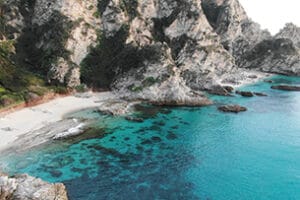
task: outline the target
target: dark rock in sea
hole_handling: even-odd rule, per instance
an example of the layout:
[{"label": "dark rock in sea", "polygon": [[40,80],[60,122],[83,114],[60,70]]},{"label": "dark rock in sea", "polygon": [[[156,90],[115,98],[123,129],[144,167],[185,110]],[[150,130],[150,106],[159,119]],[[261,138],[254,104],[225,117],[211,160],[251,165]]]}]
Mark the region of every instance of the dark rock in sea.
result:
[{"label": "dark rock in sea", "polygon": [[126,116],[125,119],[128,121],[137,122],[141,123],[144,122],[144,119],[142,118],[130,116]]},{"label": "dark rock in sea", "polygon": [[216,95],[225,96],[232,96],[232,94],[230,94],[233,90],[233,88],[229,86],[214,85],[216,86],[212,86],[208,91],[208,93]]},{"label": "dark rock in sea", "polygon": [[300,91],[300,86],[286,85],[279,85],[275,86],[271,86],[272,89],[280,90],[289,91]]},{"label": "dark rock in sea", "polygon": [[257,96],[261,96],[261,97],[265,96],[269,96],[267,94],[258,92],[254,92],[255,95]]},{"label": "dark rock in sea", "polygon": [[85,165],[87,164],[87,160],[85,159],[80,159],[80,164]]},{"label": "dark rock in sea", "polygon": [[272,80],[264,80],[264,82],[269,83],[274,83],[274,81]]},{"label": "dark rock in sea", "polygon": [[238,91],[237,89],[236,94],[238,94],[244,97],[253,97],[254,95],[252,92],[248,91]]},{"label": "dark rock in sea", "polygon": [[153,131],[161,131],[161,127],[157,125],[152,125],[151,128],[150,126],[148,130]]},{"label": "dark rock in sea", "polygon": [[152,123],[155,125],[161,126],[165,126],[165,122],[163,121],[156,121]]},{"label": "dark rock in sea", "polygon": [[226,106],[222,106],[218,107],[218,110],[225,112],[231,112],[236,113],[243,112],[247,111],[247,108],[245,107],[243,107],[239,105],[224,105]]},{"label": "dark rock in sea", "polygon": [[152,141],[148,139],[144,140],[141,142],[141,146],[142,145],[152,144]]},{"label": "dark rock in sea", "polygon": [[124,140],[127,141],[131,139],[129,137],[125,137]]},{"label": "dark rock in sea", "polygon": [[173,140],[177,139],[177,135],[174,133],[170,132],[171,133],[167,133],[169,134],[165,137],[169,140]]},{"label": "dark rock in sea", "polygon": [[152,138],[151,136],[151,140],[154,142],[161,142],[163,140],[161,138],[157,136],[153,136]]},{"label": "dark rock in sea", "polygon": [[171,129],[178,129],[180,127],[177,125],[173,126],[172,125]]},{"label": "dark rock in sea", "polygon": [[50,172],[51,176],[57,178],[62,176],[62,172],[58,170],[51,170]]},{"label": "dark rock in sea", "polygon": [[138,145],[137,147],[136,145],[136,149],[139,151],[143,151],[145,149],[143,147]]},{"label": "dark rock in sea", "polygon": [[74,167],[73,168],[72,166],[71,171],[79,173],[83,172],[83,169],[78,168]]}]

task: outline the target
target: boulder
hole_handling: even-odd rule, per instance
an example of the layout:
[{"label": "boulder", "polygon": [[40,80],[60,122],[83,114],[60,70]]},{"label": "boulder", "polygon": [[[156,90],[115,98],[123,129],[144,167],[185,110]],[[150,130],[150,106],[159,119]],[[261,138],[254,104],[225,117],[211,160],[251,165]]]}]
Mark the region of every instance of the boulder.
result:
[{"label": "boulder", "polygon": [[238,94],[244,97],[253,97],[254,95],[252,92],[248,91],[236,91],[236,94]]},{"label": "boulder", "polygon": [[230,93],[234,90],[231,86],[227,86],[215,85],[216,86],[212,86],[208,91],[208,93],[215,95],[226,96],[233,96]]},{"label": "boulder", "polygon": [[225,112],[231,112],[236,113],[243,112],[247,111],[247,108],[239,105],[226,105],[218,107],[218,110]]},{"label": "boulder", "polygon": [[265,96],[269,96],[267,94],[259,92],[255,92],[253,93],[257,96],[261,96],[261,97]]},{"label": "boulder", "polygon": [[300,91],[300,86],[286,85],[279,85],[275,86],[271,86],[272,89],[280,90],[289,91]]},{"label": "boulder", "polygon": [[272,80],[264,80],[265,83],[274,83],[274,81]]},{"label": "boulder", "polygon": [[25,102],[28,104],[32,104],[30,103],[34,104],[34,102],[36,102],[42,99],[42,97],[41,97],[35,93],[31,92],[30,92],[26,94],[25,97]]},{"label": "boulder", "polygon": [[232,93],[234,89],[232,86],[223,86],[224,89],[230,93]]}]

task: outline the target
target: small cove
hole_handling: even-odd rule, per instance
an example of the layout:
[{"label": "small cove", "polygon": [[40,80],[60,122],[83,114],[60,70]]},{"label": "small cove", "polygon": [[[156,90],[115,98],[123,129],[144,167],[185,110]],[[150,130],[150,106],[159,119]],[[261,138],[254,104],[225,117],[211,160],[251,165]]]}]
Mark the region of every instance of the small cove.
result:
[{"label": "small cove", "polygon": [[[267,93],[268,97],[257,97],[247,98],[238,96],[232,97],[211,96],[216,105],[200,108],[168,108],[143,106],[143,112],[134,115],[144,118],[144,122],[136,122],[128,121],[121,117],[111,117],[103,115],[92,110],[85,110],[72,114],[68,117],[97,119],[89,131],[90,136],[82,140],[70,140],[47,145],[21,154],[12,154],[1,157],[1,163],[5,163],[7,171],[12,174],[19,173],[27,173],[51,182],[63,182],[67,187],[70,199],[96,200],[101,199],[213,199],[221,200],[236,199],[300,199],[300,93],[274,90],[270,89],[271,85],[278,84],[291,84],[300,85],[300,78],[278,76],[272,77],[273,83],[259,82],[240,89]],[[218,112],[217,105],[235,103],[248,107],[248,112],[235,114]]]}]

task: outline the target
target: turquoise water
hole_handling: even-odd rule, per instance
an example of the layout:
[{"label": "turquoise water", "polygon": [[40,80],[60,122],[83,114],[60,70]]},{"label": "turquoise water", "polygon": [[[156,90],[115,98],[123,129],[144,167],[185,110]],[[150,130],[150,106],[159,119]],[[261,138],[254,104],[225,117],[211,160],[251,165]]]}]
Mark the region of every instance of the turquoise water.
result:
[{"label": "turquoise water", "polygon": [[141,106],[136,114],[146,120],[142,123],[130,122],[122,118],[111,118],[90,110],[73,114],[69,117],[81,117],[97,119],[93,128],[83,137],[48,145],[22,154],[13,154],[2,158],[11,173],[28,173],[52,182],[60,181],[66,184],[71,199],[95,200],[104,199],[152,199],[189,199],[231,200],[239,199],[250,200],[255,199],[289,200],[300,199],[300,93],[271,90],[270,86],[279,83],[290,83],[300,85],[300,78],[278,76],[273,78],[274,84],[261,82],[241,89],[267,93],[268,97],[226,97],[212,96],[217,105],[232,103],[237,103],[248,108],[248,112],[237,114],[231,114],[219,112],[216,105],[203,108],[165,108]]}]

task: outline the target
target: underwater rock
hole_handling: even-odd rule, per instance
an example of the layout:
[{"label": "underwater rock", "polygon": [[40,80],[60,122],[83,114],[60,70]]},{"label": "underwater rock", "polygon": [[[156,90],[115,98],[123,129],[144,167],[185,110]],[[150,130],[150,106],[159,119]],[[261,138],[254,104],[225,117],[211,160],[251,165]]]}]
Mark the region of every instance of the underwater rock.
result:
[{"label": "underwater rock", "polygon": [[169,140],[173,140],[177,139],[177,135],[175,133],[172,132],[168,133],[169,134],[165,137]]},{"label": "underwater rock", "polygon": [[237,113],[247,111],[247,108],[245,107],[243,107],[239,105],[224,105],[226,106],[222,106],[218,107],[218,110],[225,112],[230,112]]},{"label": "underwater rock", "polygon": [[279,85],[275,86],[271,86],[272,89],[280,90],[289,91],[300,91],[300,86],[286,85]]},{"label": "underwater rock", "polygon": [[141,123],[144,122],[144,119],[142,118],[130,116],[126,116],[125,119],[128,121],[137,122]]},{"label": "underwater rock", "polygon": [[154,142],[161,142],[163,140],[161,138],[157,136],[153,136],[152,138],[151,136],[151,140]]}]

